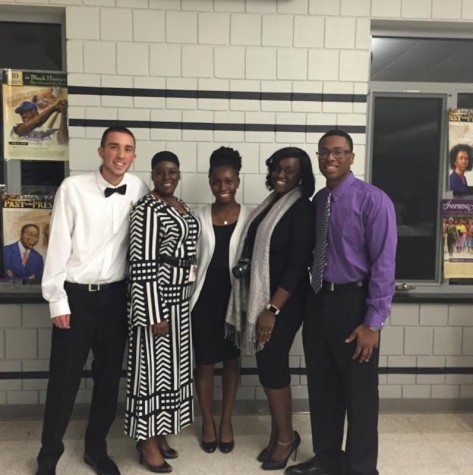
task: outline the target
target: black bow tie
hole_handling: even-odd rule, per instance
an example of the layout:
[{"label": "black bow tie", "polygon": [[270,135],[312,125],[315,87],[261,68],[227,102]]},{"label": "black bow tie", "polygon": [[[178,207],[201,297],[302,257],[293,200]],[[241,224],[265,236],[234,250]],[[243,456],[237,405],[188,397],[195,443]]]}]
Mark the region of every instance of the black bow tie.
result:
[{"label": "black bow tie", "polygon": [[116,192],[120,194],[125,195],[127,185],[125,184],[115,188],[110,187],[106,187],[104,191],[105,198],[110,196],[114,193]]}]

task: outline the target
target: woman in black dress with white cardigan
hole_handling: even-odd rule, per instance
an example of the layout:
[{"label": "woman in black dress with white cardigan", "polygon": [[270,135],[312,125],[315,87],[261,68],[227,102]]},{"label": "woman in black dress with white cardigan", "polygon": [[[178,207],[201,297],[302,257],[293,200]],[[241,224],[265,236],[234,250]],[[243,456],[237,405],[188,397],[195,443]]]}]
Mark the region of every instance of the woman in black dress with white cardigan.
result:
[{"label": "woman in black dress with white cardigan", "polygon": [[[212,153],[210,160],[209,181],[211,190],[215,197],[215,202],[211,205],[196,210],[195,214],[201,222],[202,230],[198,245],[198,269],[195,290],[191,301],[193,341],[196,364],[195,385],[202,416],[202,434],[201,445],[203,450],[209,453],[214,452],[218,446],[223,453],[228,453],[234,448],[234,442],[231,420],[234,402],[239,382],[239,360],[240,352],[230,339],[225,338],[225,316],[232,284],[234,278],[231,271],[236,262],[236,254],[242,230],[249,214],[248,208],[236,202],[235,197],[239,184],[239,171],[241,167],[241,158],[238,152],[230,148],[222,147]],[[214,364],[223,361],[222,388],[222,411],[217,434],[212,412]]]}]

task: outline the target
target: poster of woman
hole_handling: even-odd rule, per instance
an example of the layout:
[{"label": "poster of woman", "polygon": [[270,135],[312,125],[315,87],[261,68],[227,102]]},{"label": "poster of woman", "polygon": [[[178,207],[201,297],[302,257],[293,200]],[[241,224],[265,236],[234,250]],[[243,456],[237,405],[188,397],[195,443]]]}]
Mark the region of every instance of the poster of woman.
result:
[{"label": "poster of woman", "polygon": [[473,109],[449,109],[449,166],[448,177],[449,189],[453,191],[455,195],[464,195],[473,194]]}]

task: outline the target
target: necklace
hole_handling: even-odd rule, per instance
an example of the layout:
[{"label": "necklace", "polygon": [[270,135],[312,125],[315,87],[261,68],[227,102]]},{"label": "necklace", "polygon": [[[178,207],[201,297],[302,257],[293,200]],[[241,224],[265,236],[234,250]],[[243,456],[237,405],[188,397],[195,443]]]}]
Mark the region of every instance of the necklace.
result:
[{"label": "necklace", "polygon": [[212,213],[220,219],[224,226],[228,225],[230,221],[234,216],[235,209],[239,209],[239,205],[236,206],[238,207],[233,207],[229,212],[224,215],[219,212],[215,209],[215,206],[212,206]]}]

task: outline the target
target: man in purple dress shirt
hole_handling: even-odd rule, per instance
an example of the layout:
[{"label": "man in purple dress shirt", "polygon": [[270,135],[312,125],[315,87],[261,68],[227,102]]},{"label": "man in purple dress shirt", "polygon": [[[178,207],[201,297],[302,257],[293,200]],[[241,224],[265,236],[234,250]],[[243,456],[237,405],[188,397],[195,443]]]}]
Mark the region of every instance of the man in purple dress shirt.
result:
[{"label": "man in purple dress shirt", "polygon": [[[352,139],[345,131],[331,130],[320,139],[318,146],[319,169],[326,179],[326,187],[317,193],[313,200],[317,229],[321,229],[321,222],[328,194],[332,194],[322,287],[317,293],[310,292],[303,330],[303,339],[306,361],[314,457],[307,462],[286,469],[287,475],[377,475],[378,435],[377,431],[379,399],[378,390],[379,335],[385,320],[390,314],[395,284],[395,260],[397,237],[394,206],[388,196],[377,188],[354,177],[350,169],[354,159]],[[342,451],[345,415],[348,421],[345,452]]]}]

